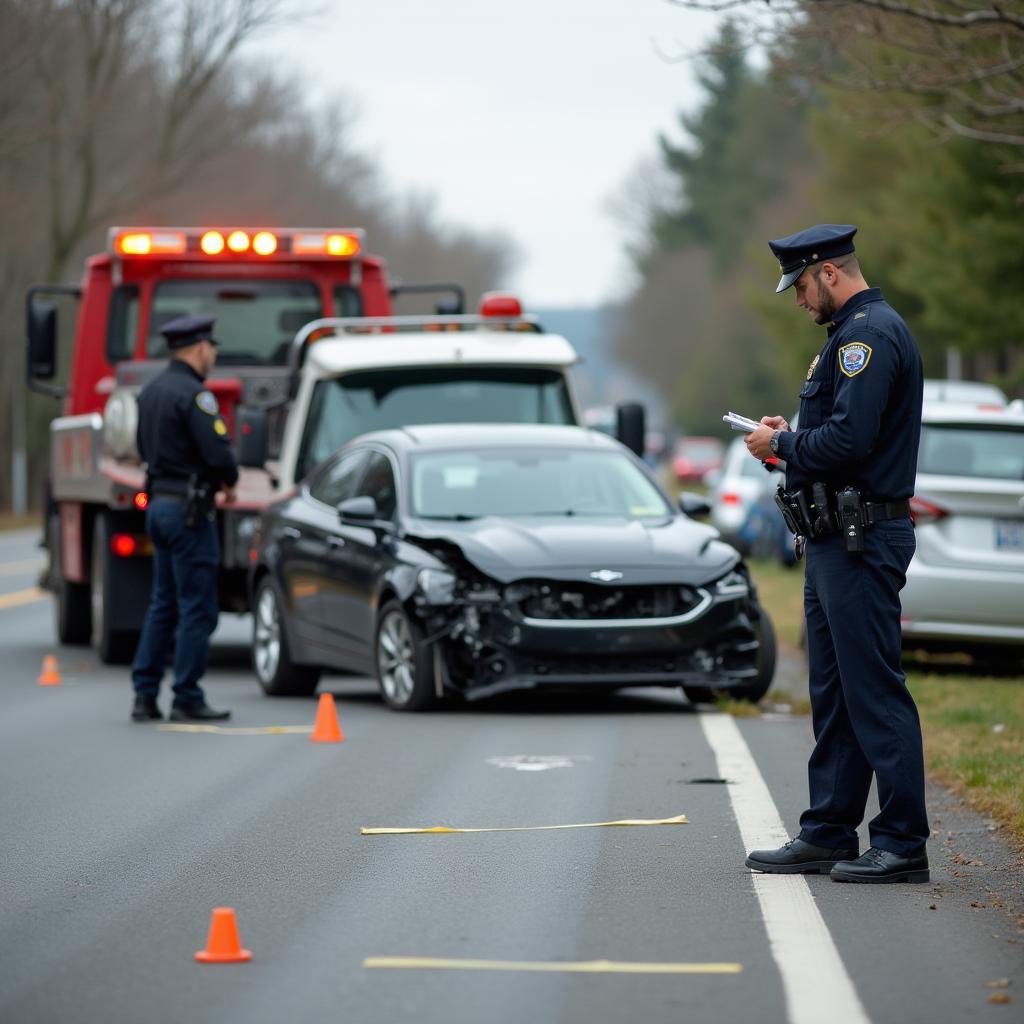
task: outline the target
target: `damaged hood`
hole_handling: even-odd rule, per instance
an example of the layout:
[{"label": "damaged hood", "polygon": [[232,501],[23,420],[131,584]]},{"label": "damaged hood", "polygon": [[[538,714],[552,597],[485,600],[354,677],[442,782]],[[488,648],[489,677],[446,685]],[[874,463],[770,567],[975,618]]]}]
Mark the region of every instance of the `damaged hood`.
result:
[{"label": "damaged hood", "polygon": [[[489,516],[465,522],[454,522],[412,519],[409,534],[428,540],[442,540],[455,544],[474,567],[503,584],[530,577],[615,585],[671,583],[704,584],[719,577],[740,560],[736,550],[720,541],[716,530],[680,516],[644,522],[613,517],[507,517]],[[603,570],[622,574],[621,578],[601,580],[590,575]]]}]

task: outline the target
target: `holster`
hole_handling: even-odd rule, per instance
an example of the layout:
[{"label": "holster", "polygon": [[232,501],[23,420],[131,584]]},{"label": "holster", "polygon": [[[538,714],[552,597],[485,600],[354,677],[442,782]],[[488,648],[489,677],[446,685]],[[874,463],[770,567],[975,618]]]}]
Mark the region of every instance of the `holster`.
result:
[{"label": "holster", "polygon": [[774,500],[782,515],[788,529],[796,536],[802,536],[802,531],[798,516],[790,502],[781,483],[777,488]]},{"label": "holster", "polygon": [[203,519],[212,519],[213,514],[216,489],[212,483],[193,474],[189,479],[186,494],[184,508],[184,522],[187,527],[194,527]]}]

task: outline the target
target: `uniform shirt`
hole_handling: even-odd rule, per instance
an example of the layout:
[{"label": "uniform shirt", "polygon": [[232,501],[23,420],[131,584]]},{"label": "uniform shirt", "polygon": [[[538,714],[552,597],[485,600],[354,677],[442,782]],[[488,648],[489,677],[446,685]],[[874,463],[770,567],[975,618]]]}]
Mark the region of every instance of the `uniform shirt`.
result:
[{"label": "uniform shirt", "polygon": [[138,401],[137,445],[141,458],[146,462],[150,488],[184,492],[189,477],[195,474],[215,485],[234,485],[238,478],[237,462],[231,449],[227,430],[214,395],[204,388],[203,378],[184,361],[172,358],[167,368],[141,390]]},{"label": "uniform shirt", "polygon": [[884,300],[880,289],[872,288],[853,295],[835,315],[825,346],[808,371],[808,379],[801,392],[797,431],[781,433],[777,452],[787,465],[787,487],[793,489],[821,479],[837,490],[851,484],[868,500],[897,500],[911,497],[914,492],[923,396],[923,370],[920,354],[906,323]]}]

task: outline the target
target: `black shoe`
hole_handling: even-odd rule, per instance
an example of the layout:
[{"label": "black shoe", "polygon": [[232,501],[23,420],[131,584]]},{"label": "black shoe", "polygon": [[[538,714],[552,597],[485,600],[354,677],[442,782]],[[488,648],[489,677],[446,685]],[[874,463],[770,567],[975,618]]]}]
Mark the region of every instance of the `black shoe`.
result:
[{"label": "black shoe", "polygon": [[812,873],[829,874],[837,862],[851,860],[857,856],[857,849],[843,849],[833,850],[812,845],[797,838],[774,850],[756,850],[750,853],[745,862],[746,866],[767,873]]},{"label": "black shoe", "polygon": [[855,859],[844,860],[834,865],[830,874],[834,882],[886,883],[903,881],[913,883],[926,883],[930,881],[929,863],[926,855],[906,857],[878,848],[872,847],[863,855]]},{"label": "black shoe", "polygon": [[163,716],[158,707],[155,697],[143,696],[136,696],[131,714],[131,721],[140,722],[158,720],[163,720]]},{"label": "black shoe", "polygon": [[219,711],[212,708],[204,702],[200,703],[184,705],[174,703],[169,716],[171,721],[217,721],[230,719],[231,711]]}]

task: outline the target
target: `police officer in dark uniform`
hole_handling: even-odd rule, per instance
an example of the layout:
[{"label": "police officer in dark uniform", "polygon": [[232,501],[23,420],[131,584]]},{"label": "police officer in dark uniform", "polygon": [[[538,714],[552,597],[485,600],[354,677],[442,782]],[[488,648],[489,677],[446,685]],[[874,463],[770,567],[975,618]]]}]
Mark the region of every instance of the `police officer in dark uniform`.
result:
[{"label": "police officer in dark uniform", "polygon": [[184,316],[169,321],[161,329],[172,355],[167,369],[143,388],[139,396],[137,447],[147,467],[147,531],[154,545],[154,574],[150,600],[132,669],[135,700],[131,718],[136,722],[162,719],[156,700],[169,652],[174,648],[174,697],[170,718],[176,721],[207,721],[228,719],[231,712],[209,708],[199,681],[206,669],[210,637],[218,620],[219,539],[213,510],[217,491],[224,488],[226,501],[233,501],[238,468],[215,396],[203,385],[217,358],[212,317]]},{"label": "police officer in dark uniform", "polygon": [[[768,243],[783,270],[777,293],[794,286],[797,304],[827,329],[827,341],[810,366],[800,395],[799,426],[795,432],[781,416],[762,418],[762,426],[745,437],[749,452],[761,460],[777,455],[787,466],[783,501],[806,543],[805,608],[810,695],[816,744],[809,763],[810,805],[800,818],[800,835],[779,849],[751,851],[746,865],[770,873],[819,872],[845,882],[929,881],[922,739],[917,710],[901,669],[900,591],[916,545],[908,500],[914,492],[924,377],[920,355],[906,323],[863,278],[853,249],[854,225],[825,224]],[[870,848],[858,857],[857,827],[863,820],[872,777],[876,779],[880,810],[869,824]]]}]

